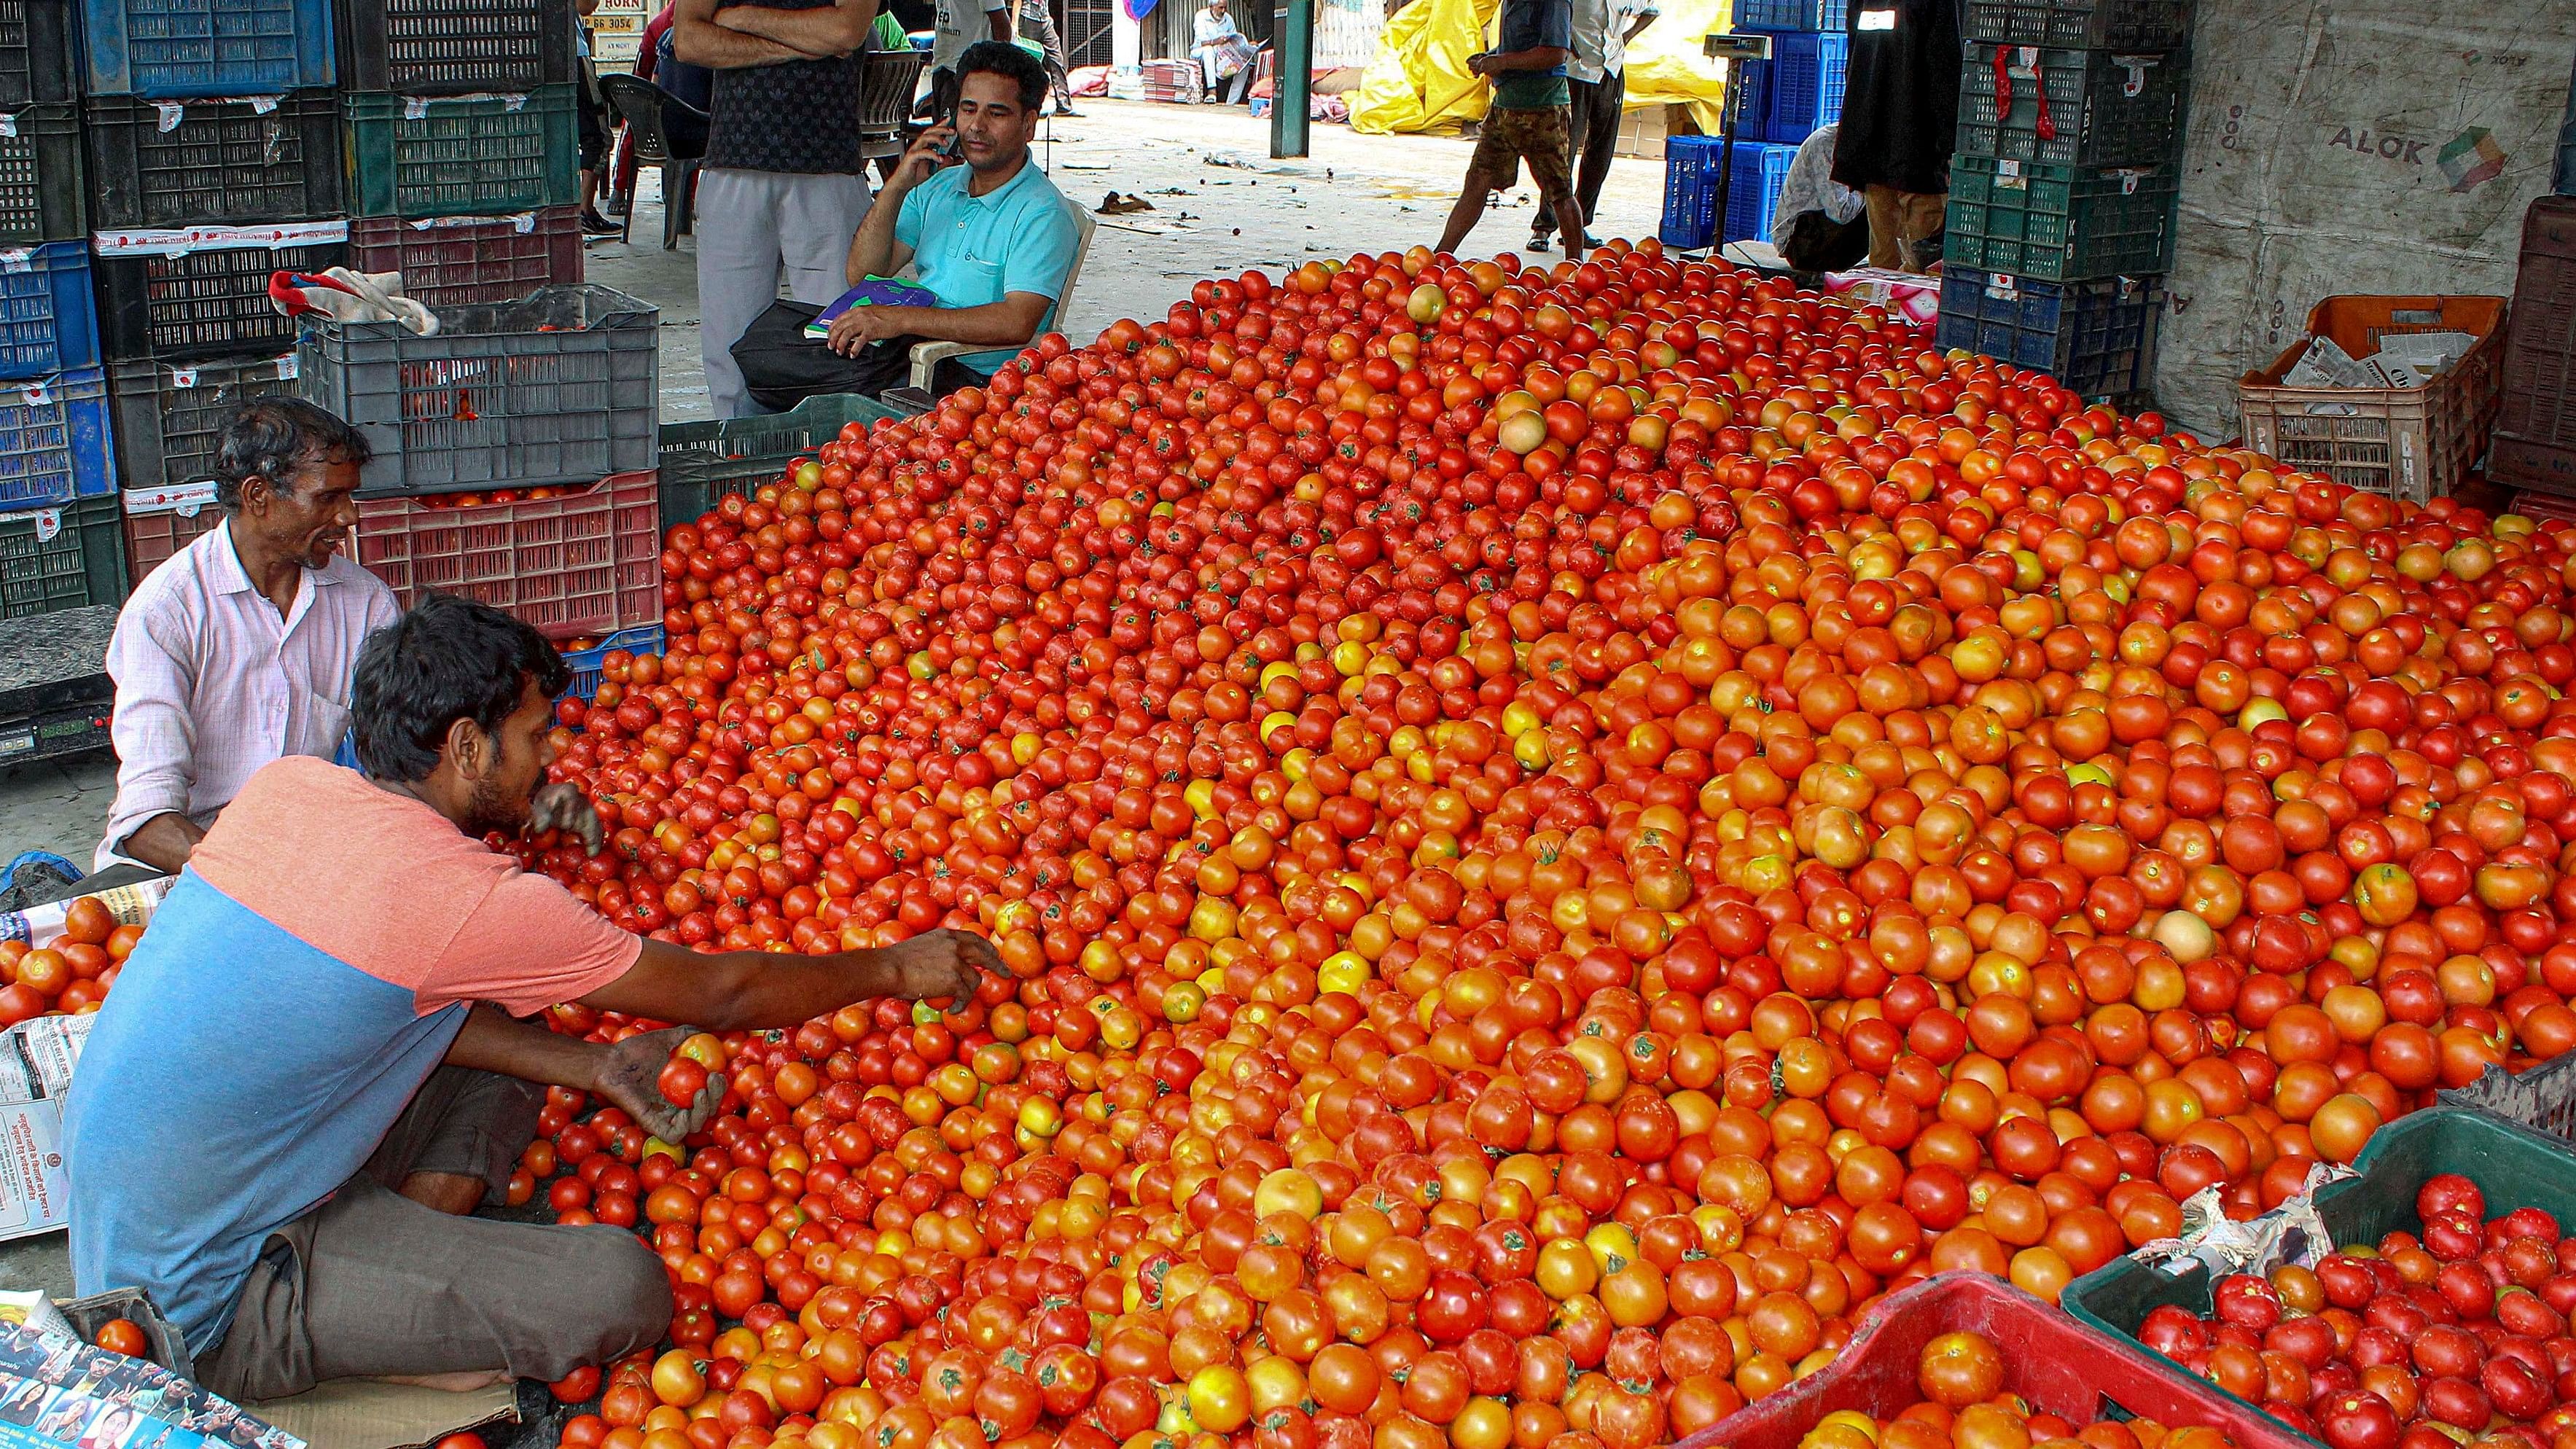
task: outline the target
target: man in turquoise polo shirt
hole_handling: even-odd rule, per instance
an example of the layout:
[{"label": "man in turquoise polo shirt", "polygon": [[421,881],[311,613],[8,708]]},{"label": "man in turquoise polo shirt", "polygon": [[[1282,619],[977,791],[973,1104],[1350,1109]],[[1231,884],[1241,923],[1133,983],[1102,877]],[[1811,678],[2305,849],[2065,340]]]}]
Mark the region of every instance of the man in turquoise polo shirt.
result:
[{"label": "man in turquoise polo shirt", "polygon": [[987,347],[940,363],[933,391],[942,394],[985,379],[1051,325],[1077,246],[1077,227],[1067,201],[1029,156],[1048,81],[1041,61],[1014,45],[980,41],[959,58],[960,90],[953,123],[932,126],[913,143],[860,226],[849,250],[846,273],[852,286],[911,267],[937,306],[873,305],[852,307],[835,320],[824,343],[803,341],[802,327],[815,311],[782,302],[761,320],[735,351],[755,399],[783,408],[822,392],[877,394],[908,381],[910,348],[922,340],[946,341]]}]

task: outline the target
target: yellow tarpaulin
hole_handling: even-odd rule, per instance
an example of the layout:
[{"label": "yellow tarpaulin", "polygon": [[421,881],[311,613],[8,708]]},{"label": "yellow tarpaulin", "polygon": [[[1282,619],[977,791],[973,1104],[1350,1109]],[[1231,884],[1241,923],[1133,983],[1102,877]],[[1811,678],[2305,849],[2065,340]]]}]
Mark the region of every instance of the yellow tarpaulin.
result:
[{"label": "yellow tarpaulin", "polygon": [[[1450,133],[1482,117],[1491,102],[1489,83],[1467,71],[1466,59],[1486,47],[1501,0],[1414,0],[1387,23],[1357,91],[1351,97],[1351,126],[1361,133]],[[1732,0],[1658,0],[1659,18],[1628,47],[1625,106],[1688,104],[1703,131],[1718,131],[1726,67],[1702,55],[1702,36],[1727,29]]]},{"label": "yellow tarpaulin", "polygon": [[1350,125],[1365,134],[1453,133],[1467,123],[1481,119],[1490,104],[1490,84],[1467,71],[1467,58],[1486,48],[1486,36],[1501,0],[1414,0],[1387,22],[1357,91],[1350,97]]},{"label": "yellow tarpaulin", "polygon": [[1702,49],[1703,36],[1729,30],[1733,0],[1658,0],[1659,18],[1628,47],[1625,75],[1625,105],[1628,110],[1650,105],[1687,104],[1702,133],[1714,135],[1720,133],[1726,64],[1707,58]]}]

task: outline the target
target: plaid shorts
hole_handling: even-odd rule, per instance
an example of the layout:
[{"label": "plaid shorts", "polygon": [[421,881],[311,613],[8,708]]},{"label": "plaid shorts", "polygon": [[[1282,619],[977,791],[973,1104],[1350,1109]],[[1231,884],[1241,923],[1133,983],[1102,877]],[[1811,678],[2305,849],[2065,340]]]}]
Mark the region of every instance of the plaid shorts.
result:
[{"label": "plaid shorts", "polygon": [[1551,202],[1572,192],[1569,163],[1569,106],[1559,105],[1545,108],[1489,110],[1468,169],[1468,177],[1484,182],[1488,190],[1507,190],[1516,182],[1520,163],[1526,160],[1534,187]]}]

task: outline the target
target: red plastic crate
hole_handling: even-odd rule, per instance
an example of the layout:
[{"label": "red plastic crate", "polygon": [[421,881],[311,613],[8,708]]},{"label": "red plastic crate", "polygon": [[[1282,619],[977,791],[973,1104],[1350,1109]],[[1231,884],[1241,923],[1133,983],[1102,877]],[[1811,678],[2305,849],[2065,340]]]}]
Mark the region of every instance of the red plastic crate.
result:
[{"label": "red plastic crate", "polygon": [[225,515],[214,499],[214,484],[209,480],[189,484],[128,488],[121,493],[129,579],[138,584],[157,566],[220,524]]},{"label": "red plastic crate", "polygon": [[452,306],[511,303],[542,286],[582,283],[584,276],[583,239],[576,206],[559,206],[503,217],[449,217],[423,221],[394,218],[353,219],[349,224],[350,265],[361,272],[401,272],[405,294],[435,310]]},{"label": "red plastic crate", "polygon": [[601,634],[661,620],[660,527],[656,469],[612,475],[582,492],[539,500],[439,508],[417,498],[361,498],[355,538],[356,559],[388,584],[406,608],[430,590],[458,594],[504,609],[555,639]]},{"label": "red plastic crate", "polygon": [[1916,1378],[1921,1351],[1935,1336],[1957,1330],[1980,1330],[2004,1350],[2004,1391],[2080,1425],[2104,1418],[2147,1417],[2168,1426],[2206,1425],[2224,1432],[2238,1449],[2315,1449],[2314,1445],[2277,1421],[2171,1370],[2137,1344],[2100,1333],[1994,1277],[1972,1272],[1943,1273],[1886,1298],[1863,1317],[1851,1341],[1831,1365],[1681,1441],[1675,1449],[1794,1449],[1826,1414],[1849,1409],[1886,1419],[1921,1399]]}]

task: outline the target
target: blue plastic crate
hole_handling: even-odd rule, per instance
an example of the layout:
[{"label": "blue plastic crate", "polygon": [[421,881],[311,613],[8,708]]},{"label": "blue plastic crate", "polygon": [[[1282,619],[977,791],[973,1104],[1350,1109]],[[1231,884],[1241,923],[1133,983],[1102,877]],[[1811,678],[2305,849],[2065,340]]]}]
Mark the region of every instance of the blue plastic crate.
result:
[{"label": "blue plastic crate", "polygon": [[1716,168],[1722,143],[1717,137],[1691,136],[1670,138],[1666,145],[1666,179],[1664,208],[1658,236],[1666,246],[1687,250],[1702,249],[1715,243],[1715,214]]},{"label": "blue plastic crate", "polygon": [[2158,322],[2166,300],[2159,277],[2144,277],[2049,283],[1953,265],[1944,267],[1936,340],[1940,348],[1964,348],[2019,367],[2045,372],[2087,400],[2139,392],[2151,382]]},{"label": "blue plastic crate", "polygon": [[1741,141],[1735,143],[1732,159],[1732,176],[1729,183],[1723,240],[1729,242],[1747,239],[1769,241],[1776,207],[1798,146]]},{"label": "blue plastic crate", "polygon": [[1785,32],[1841,31],[1846,26],[1846,0],[1737,0],[1733,13],[1733,24],[1738,31]]},{"label": "blue plastic crate", "polygon": [[1848,37],[1839,33],[1782,33],[1772,35],[1772,60],[1746,63],[1742,68],[1741,124],[1758,140],[1793,145],[1803,141],[1819,127],[1839,121],[1848,70]]},{"label": "blue plastic crate", "polygon": [[0,511],[62,506],[77,499],[104,497],[116,493],[110,408],[102,369],[87,367],[51,377],[0,384]]},{"label": "blue plastic crate", "polygon": [[563,651],[563,658],[572,671],[572,680],[565,696],[588,702],[595,697],[603,680],[604,657],[611,651],[621,649],[640,655],[661,655],[666,647],[665,629],[660,625],[643,625],[620,630],[603,638],[599,644],[589,649]]},{"label": "blue plastic crate", "polygon": [[89,95],[164,98],[252,96],[334,85],[336,73],[330,0],[83,0]]},{"label": "blue plastic crate", "polygon": [[43,377],[69,369],[93,367],[100,360],[95,305],[87,244],[67,240],[0,251],[0,379]]}]

